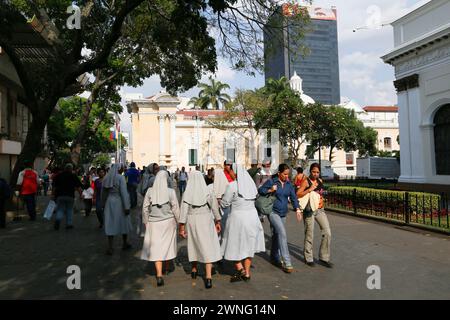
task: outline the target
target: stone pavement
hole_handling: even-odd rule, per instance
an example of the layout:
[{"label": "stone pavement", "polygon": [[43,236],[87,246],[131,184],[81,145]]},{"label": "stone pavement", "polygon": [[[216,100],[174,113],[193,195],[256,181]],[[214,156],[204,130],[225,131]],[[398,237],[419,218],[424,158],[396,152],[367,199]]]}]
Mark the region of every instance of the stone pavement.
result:
[{"label": "stone pavement", "polygon": [[[37,222],[29,222],[26,218],[21,221],[9,223],[7,229],[0,230],[0,299],[219,299],[223,300],[246,299],[450,299],[450,237],[409,229],[404,229],[390,225],[352,217],[328,213],[332,230],[332,259],[336,267],[330,270],[318,265],[314,268],[307,267],[303,261],[303,224],[298,224],[293,213],[288,219],[287,230],[290,250],[295,270],[293,274],[286,274],[268,262],[270,233],[268,223],[264,223],[268,251],[255,257],[252,278],[249,283],[229,283],[231,265],[226,263],[213,277],[214,289],[206,290],[200,278],[195,281],[190,279],[190,269],[187,259],[186,240],[179,241],[179,254],[169,275],[165,277],[166,286],[156,288],[153,265],[139,259],[142,239],[134,234],[130,237],[134,249],[126,253],[120,250],[121,239],[117,238],[115,244],[116,250],[113,257],[105,256],[106,240],[103,230],[98,229],[95,213],[87,218],[79,214],[74,217],[75,229],[66,231],[63,224],[60,231],[53,230],[53,224],[44,220],[40,214]],[[66,270],[69,265],[78,265],[81,269],[81,290],[68,290],[66,286],[67,275]],[[381,290],[369,290],[365,284],[370,275],[365,272],[370,264],[381,267]],[[315,251],[317,257],[320,238],[319,229],[316,224]],[[139,210],[135,210],[132,215],[134,221]]]}]

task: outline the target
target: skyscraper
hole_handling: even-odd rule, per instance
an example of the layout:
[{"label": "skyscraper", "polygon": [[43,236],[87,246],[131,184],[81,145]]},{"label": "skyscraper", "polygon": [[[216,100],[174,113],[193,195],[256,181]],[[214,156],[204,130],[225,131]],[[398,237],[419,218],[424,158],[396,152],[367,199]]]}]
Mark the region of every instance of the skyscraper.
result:
[{"label": "skyscraper", "polygon": [[[337,11],[335,7],[328,9],[316,7],[306,7],[311,18],[310,31],[306,33],[302,42],[309,50],[309,54],[302,56],[299,52],[297,45],[289,36],[295,34],[297,26],[289,26],[287,30],[264,32],[265,52],[265,77],[266,81],[270,78],[278,79],[284,76],[289,80],[296,73],[303,79],[303,91],[316,101],[325,104],[340,104],[340,89],[337,32]],[[295,6],[285,3],[271,19],[287,19],[291,16],[298,13]]]}]

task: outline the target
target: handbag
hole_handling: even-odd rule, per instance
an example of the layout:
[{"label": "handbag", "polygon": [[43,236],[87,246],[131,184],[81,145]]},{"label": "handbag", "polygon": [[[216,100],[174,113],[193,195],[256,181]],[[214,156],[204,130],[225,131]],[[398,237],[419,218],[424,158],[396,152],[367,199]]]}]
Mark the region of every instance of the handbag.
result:
[{"label": "handbag", "polygon": [[56,205],[55,201],[51,200],[50,200],[44,214],[43,218],[50,221],[55,210],[57,205]]},{"label": "handbag", "polygon": [[256,200],[255,202],[255,206],[258,212],[259,213],[263,215],[270,215],[273,211],[273,207],[275,200],[276,196],[269,194],[267,195],[259,195]]}]

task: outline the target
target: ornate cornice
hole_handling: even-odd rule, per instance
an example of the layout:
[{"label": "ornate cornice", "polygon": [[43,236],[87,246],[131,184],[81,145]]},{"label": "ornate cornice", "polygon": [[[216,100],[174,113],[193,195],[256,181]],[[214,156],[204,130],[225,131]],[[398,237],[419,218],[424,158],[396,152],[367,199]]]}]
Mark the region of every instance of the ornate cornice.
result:
[{"label": "ornate cornice", "polygon": [[413,74],[413,75],[402,78],[395,81],[394,80],[394,85],[398,93],[399,92],[406,91],[406,90],[414,88],[419,87],[419,75],[417,74]]},{"label": "ornate cornice", "polygon": [[395,66],[395,70],[396,74],[400,74],[416,69],[443,59],[450,57],[450,43],[449,45],[435,49],[426,53],[419,55],[404,62],[400,63]]}]

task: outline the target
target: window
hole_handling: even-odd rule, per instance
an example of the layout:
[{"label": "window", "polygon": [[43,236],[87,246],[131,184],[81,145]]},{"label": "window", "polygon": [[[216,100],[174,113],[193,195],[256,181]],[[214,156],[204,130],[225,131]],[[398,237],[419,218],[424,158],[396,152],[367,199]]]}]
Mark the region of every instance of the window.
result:
[{"label": "window", "polygon": [[198,164],[197,161],[197,149],[189,149],[189,166],[194,166]]},{"label": "window", "polygon": [[392,147],[392,139],[390,137],[386,137],[385,139],[384,137],[384,148],[390,150]]},{"label": "window", "polygon": [[346,153],[346,165],[354,165],[354,154],[352,153]]},{"label": "window", "polygon": [[435,153],[436,174],[441,175],[450,175],[450,103],[441,107],[436,114],[434,120]]},{"label": "window", "polygon": [[272,157],[272,148],[268,147],[270,148],[264,148],[264,156],[270,158]]},{"label": "window", "polygon": [[235,160],[235,149],[233,148],[227,148],[226,156],[226,160],[228,161],[232,161],[233,163],[237,162]]}]

